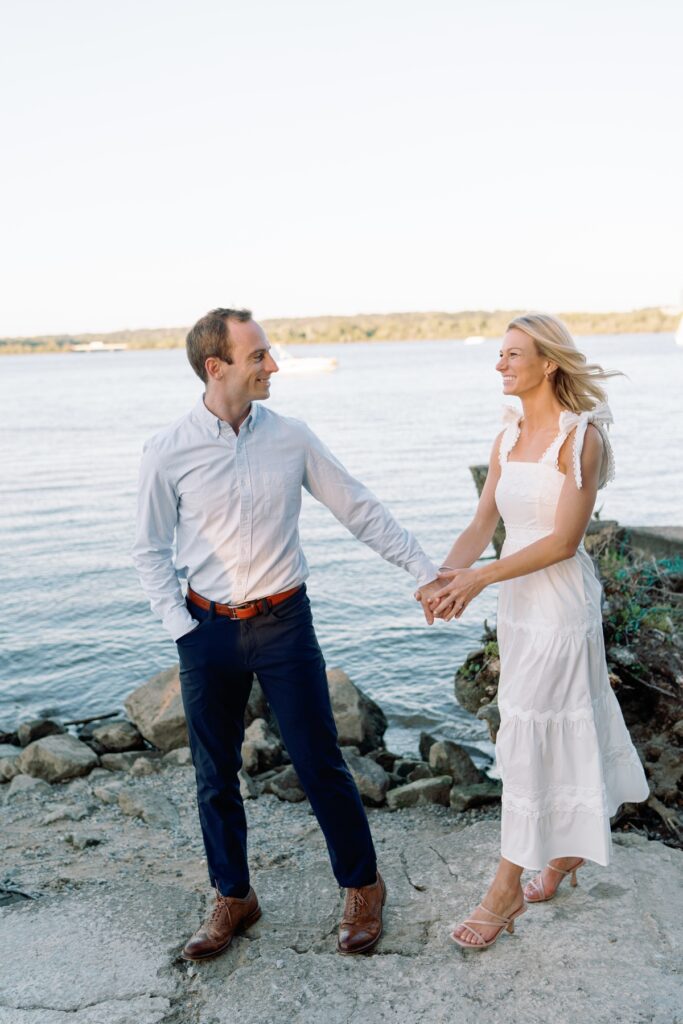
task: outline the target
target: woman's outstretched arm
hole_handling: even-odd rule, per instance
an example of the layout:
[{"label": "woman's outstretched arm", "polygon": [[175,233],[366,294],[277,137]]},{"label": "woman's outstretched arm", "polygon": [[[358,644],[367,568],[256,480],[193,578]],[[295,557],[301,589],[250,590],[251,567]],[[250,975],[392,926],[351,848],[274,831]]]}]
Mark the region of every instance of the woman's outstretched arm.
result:
[{"label": "woman's outstretched arm", "polygon": [[[500,475],[499,450],[502,433],[496,438],[492,448],[487,476],[474,517],[469,524],[456,539],[447,555],[442,568],[454,569],[468,566],[478,559],[491,541],[500,516],[495,503],[495,491]],[[432,608],[429,601],[434,599],[441,588],[444,577],[441,573],[440,578],[426,587],[421,587],[415,594],[416,600],[422,602],[428,622],[433,622]]]},{"label": "woman's outstretched arm", "polygon": [[494,441],[490,456],[487,477],[473,518],[469,524],[455,540],[443,564],[452,569],[468,567],[480,557],[491,541],[500,516],[495,501],[495,492],[500,476],[499,448],[502,436],[502,431]]}]

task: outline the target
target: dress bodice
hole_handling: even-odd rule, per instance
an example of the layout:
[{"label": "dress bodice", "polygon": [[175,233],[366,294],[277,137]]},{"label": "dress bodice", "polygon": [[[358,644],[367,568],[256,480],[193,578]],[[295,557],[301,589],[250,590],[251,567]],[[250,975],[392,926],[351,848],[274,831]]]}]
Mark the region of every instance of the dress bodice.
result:
[{"label": "dress bodice", "polygon": [[510,406],[504,406],[505,430],[501,439],[499,454],[501,474],[495,493],[496,503],[504,522],[508,539],[516,534],[535,533],[543,536],[553,530],[556,509],[565,478],[558,465],[559,452],[570,433],[574,431],[572,467],[577,486],[581,489],[581,453],[588,423],[594,423],[602,435],[604,448],[599,487],[614,476],[614,465],[612,451],[605,428],[612,420],[609,408],[603,404],[588,412],[576,414],[564,410],[560,415],[557,435],[542,457],[536,462],[509,461],[509,456],[519,437],[522,418],[521,412]]}]

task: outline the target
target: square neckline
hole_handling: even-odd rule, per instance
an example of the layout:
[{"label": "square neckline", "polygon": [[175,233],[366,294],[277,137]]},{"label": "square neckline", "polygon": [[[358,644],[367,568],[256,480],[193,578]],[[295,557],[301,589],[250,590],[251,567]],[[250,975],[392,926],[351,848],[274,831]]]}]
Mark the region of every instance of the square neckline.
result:
[{"label": "square neckline", "polygon": [[[567,439],[570,432],[562,429],[562,416],[566,410],[561,410],[558,419],[558,431],[550,444],[537,460],[516,460],[510,458],[511,453],[518,442],[524,417],[520,415],[517,420],[515,433],[511,443],[506,447],[505,458],[501,465],[517,464],[521,465],[546,466],[566,479],[567,474],[560,470],[558,464],[559,452]],[[553,462],[549,462],[548,458],[554,452]]]}]

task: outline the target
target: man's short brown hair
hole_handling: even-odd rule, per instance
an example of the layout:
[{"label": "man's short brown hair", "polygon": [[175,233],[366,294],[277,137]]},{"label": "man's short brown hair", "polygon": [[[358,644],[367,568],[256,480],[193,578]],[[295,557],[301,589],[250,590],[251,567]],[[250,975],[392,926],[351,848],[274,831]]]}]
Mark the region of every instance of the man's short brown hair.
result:
[{"label": "man's short brown hair", "polygon": [[205,384],[208,380],[205,365],[206,359],[212,356],[220,359],[228,363],[232,363],[229,329],[229,321],[248,322],[252,317],[251,310],[218,308],[211,311],[197,321],[188,334],[186,340],[186,350],[188,359],[194,371]]}]

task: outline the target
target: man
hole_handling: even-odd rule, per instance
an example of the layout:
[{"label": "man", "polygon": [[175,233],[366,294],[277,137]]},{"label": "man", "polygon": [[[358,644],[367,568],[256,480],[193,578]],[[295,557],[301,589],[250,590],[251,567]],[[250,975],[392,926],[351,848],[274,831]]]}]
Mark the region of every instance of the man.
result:
[{"label": "man", "polygon": [[[238,782],[246,705],[255,672],[276,718],[287,750],[325,837],[335,878],[347,891],[337,948],[341,954],[370,951],[381,936],[385,894],[364,809],[338,745],[322,654],[314,632],[305,585],[308,569],[297,534],[302,486],[325,505],[357,537],[389,561],[408,570],[416,578],[426,619],[433,621],[428,601],[438,587],[437,570],[414,539],[363,485],[352,477],[304,423],[275,413],[256,403],[269,398],[271,375],[277,371],[265,333],[246,310],[216,309],[200,319],[187,336],[187,357],[206,390],[190,413],[153,437],[145,446],[140,475],[138,520],[134,561],[152,608],[178,645],[182,694],[196,775],[199,812],[211,884],[217,890],[213,912],[182,950],[185,959],[198,960],[226,950],[236,930],[247,927],[261,915],[257,899],[250,885],[246,849],[246,822]],[[178,574],[188,577],[187,599],[182,595]]]}]

